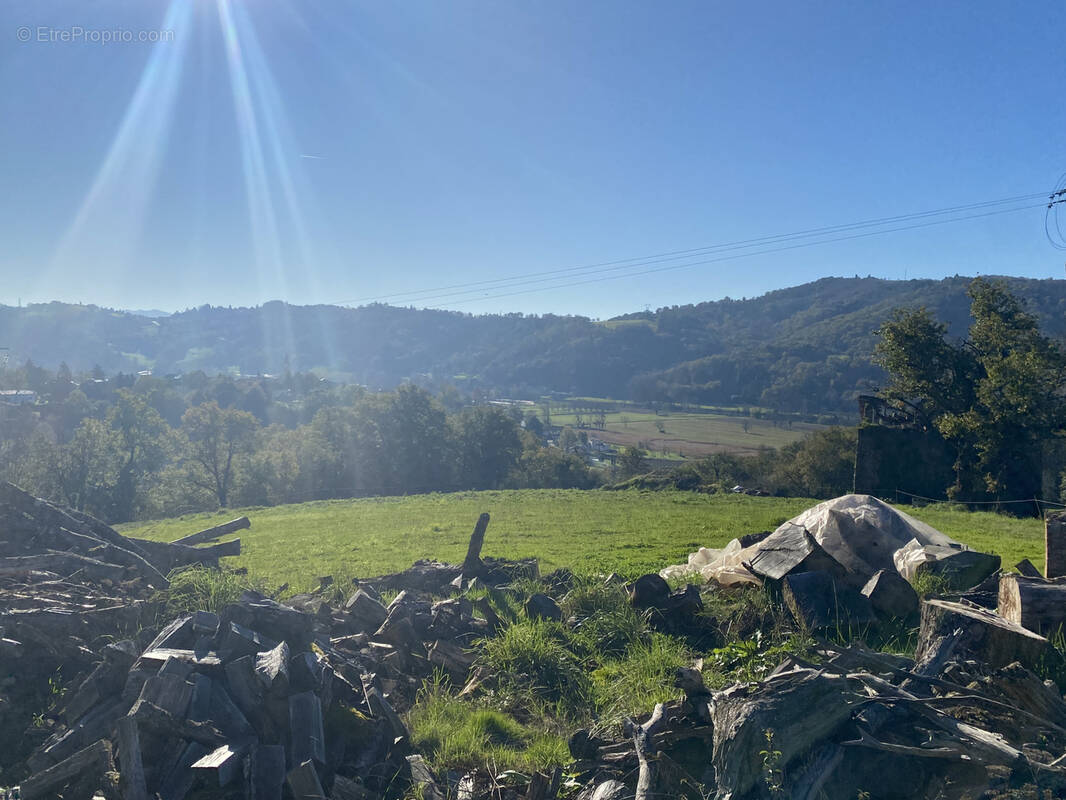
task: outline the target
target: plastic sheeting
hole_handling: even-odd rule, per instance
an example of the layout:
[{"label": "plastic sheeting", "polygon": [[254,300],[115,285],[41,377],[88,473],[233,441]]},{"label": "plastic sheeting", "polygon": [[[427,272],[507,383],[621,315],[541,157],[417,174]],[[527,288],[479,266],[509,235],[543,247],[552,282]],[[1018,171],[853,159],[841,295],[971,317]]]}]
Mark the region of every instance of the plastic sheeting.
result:
[{"label": "plastic sheeting", "polygon": [[760,578],[745,566],[761,548],[773,547],[785,530],[799,526],[807,530],[819,545],[845,568],[850,581],[860,585],[880,569],[893,569],[909,580],[920,564],[942,558],[951,552],[968,548],[926,524],[869,495],[848,494],[813,506],[780,526],[771,536],[745,549],[736,538],[720,550],[702,548],[689,555],[687,564],[666,567],[660,574],[665,578],[700,575],[704,580],[715,580],[726,586],[742,583],[761,584]]}]

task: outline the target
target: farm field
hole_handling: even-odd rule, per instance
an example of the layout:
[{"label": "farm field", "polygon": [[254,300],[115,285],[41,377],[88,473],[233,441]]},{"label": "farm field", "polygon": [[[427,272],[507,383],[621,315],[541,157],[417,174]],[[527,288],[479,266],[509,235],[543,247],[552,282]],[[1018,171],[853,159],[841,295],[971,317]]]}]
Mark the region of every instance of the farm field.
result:
[{"label": "farm field", "polygon": [[[771,529],[818,501],[799,498],[775,498],[671,492],[551,490],[516,490],[314,502],[269,508],[235,509],[168,520],[119,526],[122,533],[166,542],[246,513],[252,521],[252,529],[239,532],[244,554],[226,563],[247,567],[252,575],[276,586],[287,582],[294,591],[315,587],[318,576],[365,577],[403,569],[420,557],[461,562],[476,516],[485,510],[492,515],[483,554],[500,557],[538,556],[544,572],[564,566],[579,572],[617,572],[632,576],[683,561],[698,546],[719,547],[738,535]],[[901,509],[979,550],[998,553],[1007,567],[1026,557],[1039,567],[1043,566],[1043,523],[1040,519],[1016,519],[991,513],[959,511],[945,506],[917,508],[905,506]]]},{"label": "farm field", "polygon": [[[718,452],[753,453],[762,447],[776,448],[802,439],[810,433],[825,427],[810,423],[793,423],[791,427],[775,426],[773,422],[749,417],[707,413],[677,413],[658,415],[652,412],[623,411],[606,414],[606,430],[588,428],[589,435],[615,445],[632,446],[644,441],[650,451],[698,457]],[[576,425],[578,415],[573,413],[553,413],[551,419],[553,425]],[[593,422],[595,416],[584,412],[581,416],[587,425]]]}]

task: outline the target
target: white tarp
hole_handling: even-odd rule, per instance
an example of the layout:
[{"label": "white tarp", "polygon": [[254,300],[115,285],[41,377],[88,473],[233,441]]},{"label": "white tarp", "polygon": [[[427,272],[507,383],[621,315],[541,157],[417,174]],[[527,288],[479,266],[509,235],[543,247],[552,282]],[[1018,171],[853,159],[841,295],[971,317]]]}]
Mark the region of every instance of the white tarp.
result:
[{"label": "white tarp", "polygon": [[807,530],[819,545],[842,565],[853,582],[863,582],[880,569],[894,569],[909,580],[918,565],[966,547],[928,525],[869,495],[850,494],[818,504],[784,523],[772,534],[761,542],[744,549],[736,538],[720,550],[701,548],[689,556],[687,564],[667,567],[659,573],[665,578],[700,575],[704,580],[713,579],[724,585],[743,583],[761,583],[760,579],[744,566],[760,549],[774,546],[775,539],[780,540],[784,531],[800,526]]}]

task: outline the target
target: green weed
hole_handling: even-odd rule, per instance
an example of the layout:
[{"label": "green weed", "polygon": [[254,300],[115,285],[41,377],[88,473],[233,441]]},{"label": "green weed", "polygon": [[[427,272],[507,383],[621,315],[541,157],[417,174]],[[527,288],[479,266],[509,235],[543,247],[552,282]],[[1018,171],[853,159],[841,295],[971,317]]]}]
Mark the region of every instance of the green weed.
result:
[{"label": "green weed", "polygon": [[202,567],[190,567],[174,571],[169,577],[171,587],[163,593],[166,613],[171,617],[199,610],[211,611],[217,613],[226,605],[237,601],[243,592],[250,589],[262,591],[264,587],[263,583],[229,569],[210,569]]},{"label": "green weed", "polygon": [[507,769],[526,771],[540,770],[567,763],[570,759],[565,740],[556,731],[522,724],[505,713],[457,698],[451,692],[448,682],[438,676],[423,686],[407,719],[415,749],[423,753],[434,769],[466,769],[490,767],[496,772]]},{"label": "green weed", "polygon": [[677,668],[690,665],[694,657],[677,638],[658,633],[650,635],[648,642],[635,643],[623,657],[606,662],[592,673],[596,709],[598,713],[597,729],[603,730],[619,723],[624,716],[632,716],[651,710],[656,704],[680,697],[680,691],[672,686]]},{"label": "green weed", "polygon": [[520,622],[510,625],[497,637],[485,640],[478,660],[495,676],[499,690],[513,700],[519,707],[527,709],[540,703],[555,703],[561,715],[577,717],[587,712],[591,697],[591,684],[586,667],[577,652],[581,647],[568,630],[559,623],[539,620]]}]

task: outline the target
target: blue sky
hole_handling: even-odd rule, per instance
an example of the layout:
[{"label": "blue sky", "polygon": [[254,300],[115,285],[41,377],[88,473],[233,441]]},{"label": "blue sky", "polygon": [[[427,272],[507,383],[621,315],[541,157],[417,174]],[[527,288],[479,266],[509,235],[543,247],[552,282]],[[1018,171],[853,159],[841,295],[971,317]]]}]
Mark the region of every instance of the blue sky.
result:
[{"label": "blue sky", "polygon": [[[128,308],[179,309],[200,304],[251,305],[278,298],[297,303],[352,303],[372,298],[464,310],[581,313],[599,318],[644,308],[752,295],[834,274],[894,278],[996,273],[1062,278],[1064,256],[1046,241],[1041,208],[901,232],[753,256],[621,278],[640,269],[559,273],[551,281],[508,283],[505,278],[1052,190],[1066,166],[1065,5],[1061,2],[625,2],[618,0],[511,2],[270,0],[5,0],[0,12],[0,303],[65,300]],[[170,30],[165,43],[84,41]]]}]

